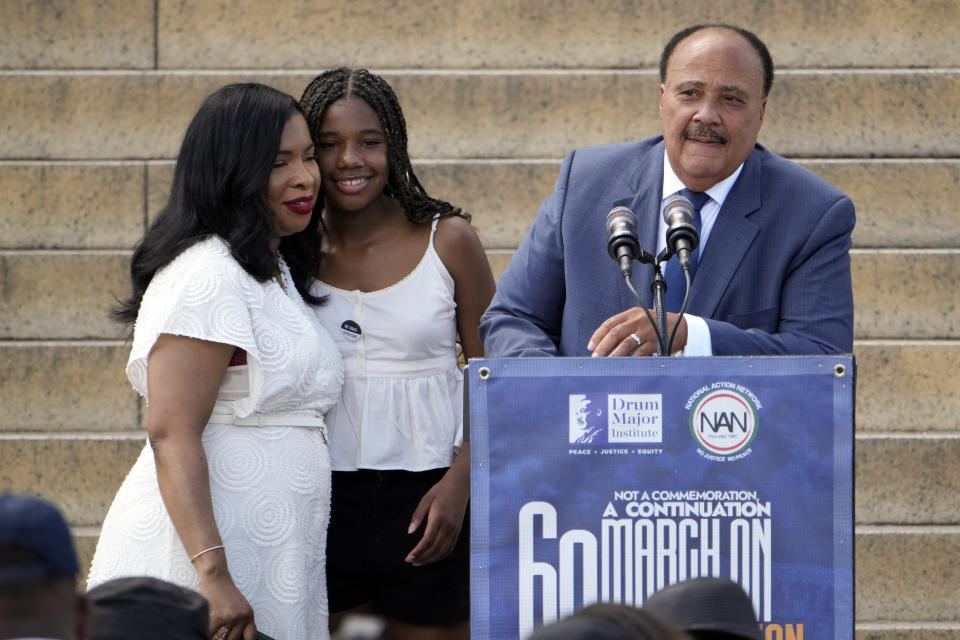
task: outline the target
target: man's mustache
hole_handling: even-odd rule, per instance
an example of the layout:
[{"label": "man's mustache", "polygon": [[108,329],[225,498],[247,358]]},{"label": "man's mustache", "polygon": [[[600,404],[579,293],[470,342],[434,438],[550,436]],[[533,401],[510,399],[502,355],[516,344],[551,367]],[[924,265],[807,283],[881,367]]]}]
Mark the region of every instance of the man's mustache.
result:
[{"label": "man's mustache", "polygon": [[700,126],[694,128],[689,129],[684,132],[684,137],[688,139],[693,138],[710,139],[726,145],[727,139],[718,132],[708,127]]}]

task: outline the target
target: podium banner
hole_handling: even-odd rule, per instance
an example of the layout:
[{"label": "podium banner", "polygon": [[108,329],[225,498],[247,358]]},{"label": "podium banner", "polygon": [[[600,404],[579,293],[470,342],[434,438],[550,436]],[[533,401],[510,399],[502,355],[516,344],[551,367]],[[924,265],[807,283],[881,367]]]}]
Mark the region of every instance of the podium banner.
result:
[{"label": "podium banner", "polygon": [[466,386],[471,446],[471,625],[473,638],[526,638],[534,629],[597,600],[637,605],[666,585],[697,576],[730,577],[749,594],[766,638],[773,640],[853,639],[853,508],[852,487],[854,364],[852,356],[784,356],[780,357],[476,359],[469,363]]}]

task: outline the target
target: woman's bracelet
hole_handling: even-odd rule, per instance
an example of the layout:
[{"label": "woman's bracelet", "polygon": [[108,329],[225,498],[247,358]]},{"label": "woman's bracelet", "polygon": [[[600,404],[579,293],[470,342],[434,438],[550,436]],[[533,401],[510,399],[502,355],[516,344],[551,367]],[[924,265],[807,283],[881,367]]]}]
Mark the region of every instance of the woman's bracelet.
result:
[{"label": "woman's bracelet", "polygon": [[220,549],[225,549],[224,545],[220,544],[222,545],[217,545],[203,550],[191,557],[190,561],[191,563],[201,556],[207,553]]}]

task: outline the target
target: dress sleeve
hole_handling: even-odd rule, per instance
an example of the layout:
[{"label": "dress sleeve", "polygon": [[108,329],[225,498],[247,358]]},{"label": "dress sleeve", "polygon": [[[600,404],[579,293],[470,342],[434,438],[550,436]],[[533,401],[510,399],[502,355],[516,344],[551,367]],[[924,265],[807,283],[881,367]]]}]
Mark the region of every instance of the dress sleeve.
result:
[{"label": "dress sleeve", "polygon": [[244,349],[253,358],[259,360],[260,352],[254,336],[252,310],[263,303],[262,287],[235,262],[224,247],[206,241],[187,250],[155,275],[143,297],[134,331],[133,344],[127,367],[127,374],[134,388],[143,396],[147,397],[147,359],[160,334],[169,334],[228,344]]}]

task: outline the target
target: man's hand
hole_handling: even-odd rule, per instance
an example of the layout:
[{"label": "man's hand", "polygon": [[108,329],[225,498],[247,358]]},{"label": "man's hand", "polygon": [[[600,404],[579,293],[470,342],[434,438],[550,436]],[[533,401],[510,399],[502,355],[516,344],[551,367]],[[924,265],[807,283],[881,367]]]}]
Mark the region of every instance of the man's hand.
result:
[{"label": "man's hand", "polygon": [[[608,318],[600,325],[591,337],[587,347],[594,357],[617,356],[650,356],[658,351],[656,332],[644,310],[639,307],[634,307]],[[684,318],[677,329],[672,348],[674,352],[681,350],[687,345],[687,326]],[[668,335],[664,337],[667,342],[677,322],[677,314],[667,313]],[[654,310],[650,310],[650,317],[655,318]]]}]

